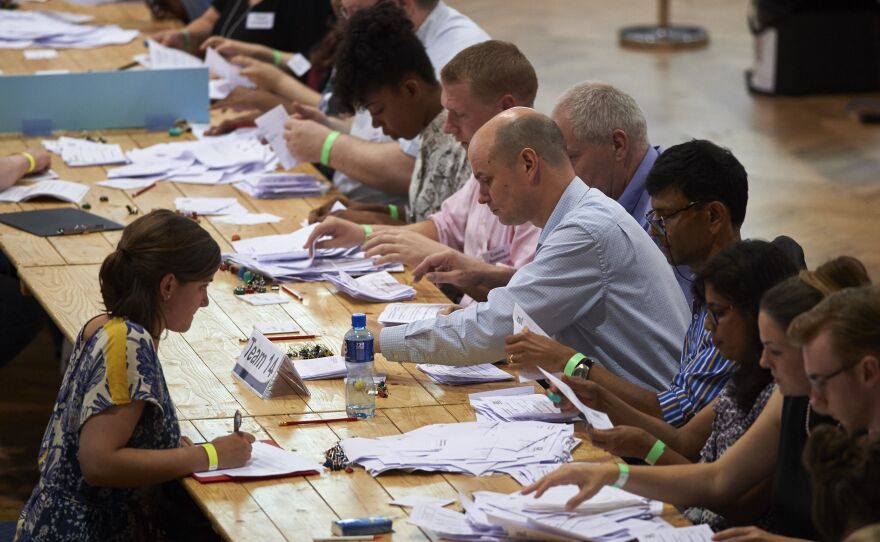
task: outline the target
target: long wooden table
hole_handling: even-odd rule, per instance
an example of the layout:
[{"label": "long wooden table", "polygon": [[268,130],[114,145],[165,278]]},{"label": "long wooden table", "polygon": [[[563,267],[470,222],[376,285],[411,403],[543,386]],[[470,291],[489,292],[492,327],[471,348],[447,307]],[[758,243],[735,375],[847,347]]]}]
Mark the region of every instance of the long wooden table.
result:
[{"label": "long wooden table", "polygon": [[[247,338],[254,322],[288,322],[293,320],[337,353],[353,312],[365,312],[373,321],[385,305],[365,303],[338,293],[324,282],[298,285],[305,301],[256,308],[240,301],[232,291],[238,280],[229,273],[219,272],[209,290],[210,305],[196,314],[192,327],[186,334],[172,334],[161,343],[159,355],[184,434],[199,442],[229,433],[236,409],[244,413],[243,429],[262,439],[271,438],[283,447],[316,459],[341,439],[352,436],[371,437],[399,434],[428,424],[475,420],[466,395],[478,389],[506,387],[511,383],[456,387],[436,385],[411,364],[391,363],[377,355],[376,372],[388,374],[389,397],[377,399],[376,417],[368,421],[279,427],[281,420],[333,418],[344,413],[344,388],[341,380],[309,382],[310,396],[263,400],[232,376],[231,370],[241,349],[240,339]],[[387,502],[414,494],[448,498],[478,490],[513,492],[521,486],[506,475],[475,477],[465,475],[390,472],[374,478],[358,467],[353,473],[340,472],[278,480],[203,485],[189,478],[182,482],[224,538],[232,540],[303,540],[329,535],[332,520],[381,514],[394,519],[394,540],[425,540],[428,535],[405,521],[406,511]],[[23,285],[42,305],[67,338],[73,340],[85,321],[103,310],[97,280],[100,264],[117,243],[121,232],[42,238],[0,224],[0,246],[18,269]],[[52,166],[62,179],[82,182],[92,187],[84,200],[93,206],[90,211],[125,224],[138,217],[129,214],[126,205],[139,207],[141,214],[155,208],[174,208],[175,196],[236,196],[250,211],[278,214],[285,220],[271,225],[233,226],[202,217],[201,223],[227,252],[234,233],[244,238],[293,231],[320,199],[259,200],[251,198],[228,185],[206,186],[162,182],[141,196],[93,184],[107,177],[103,167],[69,168],[54,154]],[[0,67],[6,74],[49,69],[85,70],[121,66],[143,49],[139,40],[130,44],[85,51],[64,50],[53,60],[25,61],[20,51],[0,51]],[[51,1],[39,7],[97,14],[96,22],[110,22],[147,31],[155,28],[142,4],[114,4],[91,9]],[[173,140],[166,134],[137,130],[105,130],[100,135],[127,150]],[[18,135],[0,135],[0,156],[22,151],[39,140]],[[416,302],[447,302],[446,298],[432,285],[418,282]],[[613,457],[585,443],[574,452],[578,460],[611,461]],[[68,205],[47,201],[0,205],[0,212],[49,208]],[[670,508],[666,518],[677,524],[686,523]],[[409,272],[397,276],[401,282],[413,284]],[[299,170],[317,173],[310,165],[302,165]]]}]

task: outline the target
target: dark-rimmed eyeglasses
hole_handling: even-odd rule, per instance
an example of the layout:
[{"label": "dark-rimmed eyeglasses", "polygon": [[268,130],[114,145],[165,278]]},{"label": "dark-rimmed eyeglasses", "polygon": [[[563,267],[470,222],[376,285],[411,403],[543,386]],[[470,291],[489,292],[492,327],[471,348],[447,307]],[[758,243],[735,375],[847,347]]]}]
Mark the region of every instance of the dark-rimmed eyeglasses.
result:
[{"label": "dark-rimmed eyeglasses", "polygon": [[682,213],[704,202],[700,201],[692,201],[685,206],[669,213],[662,217],[656,210],[652,209],[645,215],[646,220],[650,226],[660,233],[666,234],[666,221],[681,213]]},{"label": "dark-rimmed eyeglasses", "polygon": [[736,305],[731,304],[714,308],[706,307],[707,316],[712,324],[717,327],[720,319],[726,316]]},{"label": "dark-rimmed eyeglasses", "polygon": [[835,377],[845,372],[854,368],[859,365],[863,358],[860,359],[852,363],[845,365],[838,369],[830,373],[823,375],[812,374],[814,375],[808,375],[808,377],[811,389],[818,392],[822,392],[829,381]]}]

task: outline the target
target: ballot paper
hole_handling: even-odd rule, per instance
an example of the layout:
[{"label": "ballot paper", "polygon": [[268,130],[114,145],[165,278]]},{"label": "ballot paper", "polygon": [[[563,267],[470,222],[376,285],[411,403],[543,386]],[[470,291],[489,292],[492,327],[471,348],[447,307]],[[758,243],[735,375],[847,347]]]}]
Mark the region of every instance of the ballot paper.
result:
[{"label": "ballot paper", "polygon": [[444,538],[461,539],[480,538],[480,534],[467,520],[466,515],[442,507],[423,504],[414,507],[407,521],[413,525],[443,534]]},{"label": "ballot paper", "polygon": [[329,356],[319,358],[294,360],[293,363],[297,371],[303,380],[315,380],[344,378],[348,372],[345,363],[345,359],[341,356]]},{"label": "ballot paper", "polygon": [[138,178],[116,178],[95,182],[96,185],[123,190],[136,190],[152,186],[161,177],[142,177]]},{"label": "ballot paper", "polygon": [[273,223],[281,221],[283,217],[268,213],[245,213],[241,214],[237,214],[211,217],[211,220],[215,222],[239,225],[251,225]]},{"label": "ballot paper", "polygon": [[58,57],[57,51],[53,49],[31,49],[23,51],[24,58],[28,60],[49,59],[53,59]]},{"label": "ballot paper", "polygon": [[147,39],[146,42],[149,49],[149,67],[152,69],[164,69],[183,68],[200,67],[204,65],[202,60],[182,50],[165,46],[151,39]]},{"label": "ballot paper", "polygon": [[511,375],[491,364],[482,364],[467,366],[455,366],[431,364],[418,364],[417,368],[426,374],[434,383],[459,385],[502,381],[514,379]]},{"label": "ballot paper", "polygon": [[299,164],[299,160],[293,157],[288,149],[284,135],[284,125],[288,118],[288,113],[283,105],[279,105],[255,119],[256,124],[262,137],[266,139],[272,149],[276,154],[281,164],[284,169],[290,169]]},{"label": "ballot paper", "polygon": [[187,214],[195,213],[202,216],[242,214],[248,213],[248,210],[241,205],[236,198],[216,197],[179,197],[175,199],[176,209],[181,212]]},{"label": "ballot paper", "polygon": [[114,25],[105,25],[101,26],[78,24],[89,20],[89,16],[57,11],[37,10],[0,10],[0,48],[23,49],[30,47],[51,48],[91,48],[107,45],[129,43],[140,33],[136,30],[126,30]]},{"label": "ballot paper", "polygon": [[505,471],[524,487],[533,484],[548,474],[558,469],[561,465],[557,464],[536,464],[514,467]]},{"label": "ballot paper", "polygon": [[358,299],[373,302],[385,302],[412,299],[416,294],[416,289],[400,283],[391,275],[385,271],[367,274],[355,279],[343,270],[335,274],[324,274],[324,279],[334,285],[338,290]]},{"label": "ballot paper", "polygon": [[244,466],[238,468],[224,469],[194,473],[193,477],[202,483],[264,479],[292,476],[319,475],[325,470],[321,464],[297,454],[265,442],[257,441],[252,444],[251,457]]},{"label": "ballot paper", "polygon": [[513,315],[513,333],[517,334],[522,332],[523,328],[527,328],[531,332],[542,336],[549,337],[549,336],[522,308],[518,303],[514,303]]},{"label": "ballot paper", "polygon": [[93,166],[100,165],[124,163],[128,161],[120,145],[94,142],[83,139],[66,137],[60,137],[57,141],[43,140],[44,147],[49,151],[60,155],[66,164],[71,167]]},{"label": "ballot paper", "polygon": [[269,322],[265,323],[256,323],[253,325],[253,329],[265,335],[280,334],[298,334],[303,332],[302,328],[294,322]]},{"label": "ballot paper", "polygon": [[712,542],[714,533],[707,524],[680,528],[667,529],[663,529],[642,535],[637,538],[638,542]]},{"label": "ballot paper", "polygon": [[587,422],[593,427],[597,429],[608,429],[613,428],[613,424],[607,414],[598,411],[584,405],[569,386],[564,382],[542,368],[539,368],[540,371],[550,383],[556,387],[585,417]]},{"label": "ballot paper", "polygon": [[[599,513],[622,508],[650,505],[651,500],[612,486],[603,486],[596,495],[578,505],[574,511],[589,513]],[[566,503],[581,491],[577,485],[563,485],[550,488],[538,499],[527,500],[523,510],[550,512],[564,512]]]},{"label": "ballot paper", "polygon": [[457,472],[480,476],[503,471],[509,468],[533,464],[556,464],[571,461],[571,452],[580,442],[573,437],[573,425],[528,421],[514,422],[470,422],[427,425],[406,433],[373,439],[363,438],[347,438],[339,442],[349,460],[362,466],[374,476],[391,470]]},{"label": "ballot paper", "polygon": [[240,74],[241,68],[230,62],[212,48],[207,48],[205,59],[205,64],[209,69],[213,73],[219,78],[227,80],[233,87],[241,86],[249,88],[256,88],[256,86],[250,79]]},{"label": "ballot paper", "polygon": [[455,502],[455,499],[447,499],[424,495],[413,495],[389,501],[390,505],[413,508],[417,506],[424,506],[441,507],[446,506]]},{"label": "ballot paper", "polygon": [[235,188],[253,197],[261,199],[272,199],[296,197],[314,197],[324,195],[329,189],[329,184],[320,180],[312,175],[304,173],[266,173],[258,175],[252,175],[244,180],[234,184]]},{"label": "ballot paper", "polygon": [[246,294],[235,296],[240,300],[255,306],[262,306],[276,304],[283,304],[291,302],[291,298],[277,293],[265,292],[267,293],[258,293]]},{"label": "ballot paper", "polygon": [[58,180],[49,180],[26,185],[14,185],[0,192],[0,202],[20,202],[29,200],[34,198],[43,197],[53,198],[73,203],[79,203],[89,190],[89,186],[73,182]]},{"label": "ballot paper", "polygon": [[392,303],[387,305],[380,315],[377,321],[385,326],[394,326],[433,318],[437,317],[438,312],[447,308],[447,304],[400,303]]},{"label": "ballot paper", "polygon": [[470,403],[476,413],[477,421],[499,421],[538,420],[552,422],[569,422],[574,417],[572,413],[562,412],[546,395],[533,393],[528,395],[508,395],[471,398]]}]

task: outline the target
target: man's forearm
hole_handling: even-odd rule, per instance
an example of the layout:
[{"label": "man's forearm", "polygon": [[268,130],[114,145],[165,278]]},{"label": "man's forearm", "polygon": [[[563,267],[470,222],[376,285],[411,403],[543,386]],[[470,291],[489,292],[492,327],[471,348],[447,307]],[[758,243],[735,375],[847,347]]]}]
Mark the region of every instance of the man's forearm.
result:
[{"label": "man's forearm", "polygon": [[336,140],[330,155],[330,166],[343,172],[350,177],[368,186],[393,194],[407,194],[413,169],[416,160],[402,151],[397,142],[372,142],[343,134]]},{"label": "man's forearm", "polygon": [[610,392],[635,409],[648,415],[662,420],[663,417],[658,398],[655,392],[641,387],[615,375],[597,363],[590,371],[589,378],[599,384]]},{"label": "man's forearm", "polygon": [[516,271],[515,269],[509,267],[489,264],[485,265],[474,271],[475,279],[474,285],[469,287],[462,287],[461,291],[477,301],[485,301],[490,291],[497,287],[502,287],[506,286]]}]

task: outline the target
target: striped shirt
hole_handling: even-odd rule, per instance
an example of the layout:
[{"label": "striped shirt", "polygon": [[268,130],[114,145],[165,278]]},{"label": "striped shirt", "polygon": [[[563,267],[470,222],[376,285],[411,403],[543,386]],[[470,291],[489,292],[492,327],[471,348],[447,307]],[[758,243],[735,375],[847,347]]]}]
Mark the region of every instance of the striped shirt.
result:
[{"label": "striped shirt", "polygon": [[678,427],[683,425],[717,396],[724,387],[732,373],[733,363],[722,356],[714,346],[710,333],[703,324],[707,314],[706,308],[695,303],[691,323],[688,329],[681,355],[681,362],[679,370],[668,390],[658,394],[658,399],[664,419],[669,424]]}]

